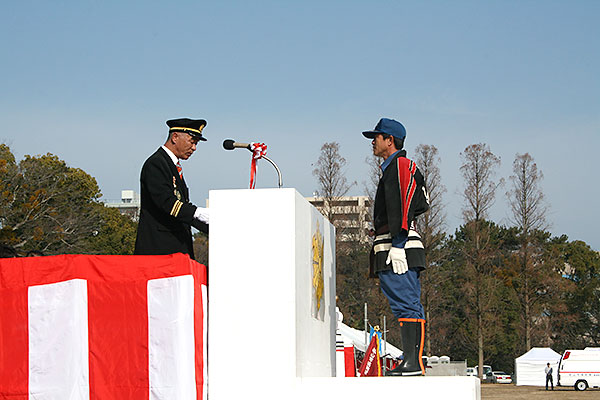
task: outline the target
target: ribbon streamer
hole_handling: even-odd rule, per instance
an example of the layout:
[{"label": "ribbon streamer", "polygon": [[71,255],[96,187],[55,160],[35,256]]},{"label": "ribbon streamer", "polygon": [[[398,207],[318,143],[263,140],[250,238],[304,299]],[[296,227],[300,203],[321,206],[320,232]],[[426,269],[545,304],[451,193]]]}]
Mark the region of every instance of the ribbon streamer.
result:
[{"label": "ribbon streamer", "polygon": [[251,168],[250,181],[250,189],[255,189],[256,181],[257,160],[261,158],[266,155],[267,145],[263,143],[250,143],[250,149],[252,152]]}]

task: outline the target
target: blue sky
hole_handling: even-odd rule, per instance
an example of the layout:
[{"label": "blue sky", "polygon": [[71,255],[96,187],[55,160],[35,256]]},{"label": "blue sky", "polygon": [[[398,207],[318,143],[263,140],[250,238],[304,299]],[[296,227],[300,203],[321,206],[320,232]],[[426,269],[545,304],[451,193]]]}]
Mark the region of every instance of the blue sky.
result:
[{"label": "blue sky", "polygon": [[[485,143],[503,160],[496,177],[508,179],[516,153],[530,152],[544,174],[542,185],[550,210],[551,232],[583,240],[600,251],[600,237],[596,231],[600,222],[597,148],[600,144],[600,1],[247,1],[24,1],[0,4],[0,116],[3,122],[0,141],[8,143],[19,160],[26,154],[54,153],[74,167],[81,168],[96,178],[106,199],[118,199],[121,189],[139,189],[139,171],[144,160],[166,139],[166,119],[185,117],[207,119],[206,138],[194,156],[182,165],[195,202],[203,206],[209,190],[248,187],[250,155],[247,151],[226,152],[221,146],[223,139],[266,142],[269,155],[283,171],[284,184],[309,197],[318,186],[311,172],[323,142],[338,141],[347,163],[347,178],[358,183],[350,193],[361,196],[367,170],[364,160],[370,153],[370,144],[359,132],[373,127],[381,116],[394,118],[406,124],[408,157],[419,142],[439,148],[449,233],[461,223],[460,151],[472,143]],[[490,217],[500,224],[507,224],[506,186],[499,191]],[[257,187],[276,187],[276,176],[271,166],[260,162]]]}]

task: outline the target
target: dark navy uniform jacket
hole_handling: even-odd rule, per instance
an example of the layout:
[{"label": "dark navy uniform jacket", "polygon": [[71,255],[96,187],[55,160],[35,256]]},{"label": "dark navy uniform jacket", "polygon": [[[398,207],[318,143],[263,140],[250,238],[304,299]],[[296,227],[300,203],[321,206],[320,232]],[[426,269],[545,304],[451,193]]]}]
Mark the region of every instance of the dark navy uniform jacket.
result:
[{"label": "dark navy uniform jacket", "polygon": [[202,231],[208,234],[208,225],[195,219],[194,214],[196,206],[189,202],[189,192],[185,181],[181,179],[176,167],[164,148],[160,148],[147,159],[142,168],[140,180],[141,184],[141,209],[134,254],[148,255],[170,254],[180,252],[188,255],[193,259],[194,255],[192,243],[191,225]]}]

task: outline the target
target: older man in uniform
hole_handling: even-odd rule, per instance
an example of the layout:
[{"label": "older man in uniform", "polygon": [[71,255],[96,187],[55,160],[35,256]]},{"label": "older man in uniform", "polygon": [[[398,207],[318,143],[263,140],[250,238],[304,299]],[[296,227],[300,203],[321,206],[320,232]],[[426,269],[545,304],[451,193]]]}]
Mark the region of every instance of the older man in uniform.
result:
[{"label": "older man in uniform", "polygon": [[364,136],[372,140],[373,154],[385,159],[381,166],[382,176],[378,184],[374,207],[374,233],[375,237],[371,257],[371,275],[379,277],[381,290],[388,299],[392,310],[400,325],[404,358],[401,364],[386,375],[407,376],[425,374],[422,358],[424,335],[424,313],[420,298],[420,283],[419,276],[425,265],[424,249],[420,237],[413,227],[414,218],[428,210],[429,206],[423,177],[413,161],[406,158],[406,152],[403,148],[406,132],[404,126],[399,122],[392,119],[381,118],[374,130],[362,132]]},{"label": "older man in uniform", "polygon": [[206,125],[206,121],[201,119],[195,120],[183,118],[166,121],[170,131],[167,140],[158,150],[145,161],[141,173],[141,209],[134,254],[149,255],[170,254],[180,252],[188,255],[194,260],[193,243],[191,231],[191,225],[203,232],[208,233],[208,213],[207,209],[195,206],[190,202],[188,188],[184,179],[180,161],[189,159],[194,152],[199,141],[207,141],[202,135],[202,130]]}]

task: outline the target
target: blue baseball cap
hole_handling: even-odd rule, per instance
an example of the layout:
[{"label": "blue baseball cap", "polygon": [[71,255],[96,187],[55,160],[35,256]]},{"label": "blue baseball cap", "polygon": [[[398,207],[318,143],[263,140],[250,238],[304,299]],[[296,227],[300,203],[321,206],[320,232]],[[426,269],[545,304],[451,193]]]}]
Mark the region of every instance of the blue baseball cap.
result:
[{"label": "blue baseball cap", "polygon": [[365,131],[361,133],[367,138],[372,139],[378,134],[385,134],[390,135],[403,140],[406,136],[406,131],[404,126],[399,122],[395,120],[386,118],[381,118],[374,129],[370,131]]}]

